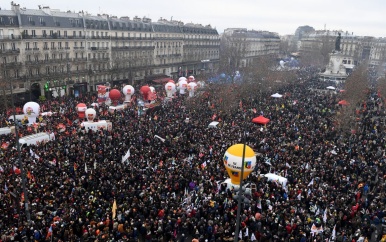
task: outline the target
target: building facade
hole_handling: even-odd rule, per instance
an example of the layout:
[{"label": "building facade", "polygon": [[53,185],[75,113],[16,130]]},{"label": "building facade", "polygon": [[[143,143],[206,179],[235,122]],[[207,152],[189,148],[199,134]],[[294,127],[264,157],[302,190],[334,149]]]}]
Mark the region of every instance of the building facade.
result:
[{"label": "building facade", "polygon": [[11,82],[14,93],[30,93],[30,98],[35,99],[42,95],[47,97],[68,94],[77,96],[96,90],[96,85],[108,83],[119,87],[124,84],[133,84],[165,78],[175,78],[185,75],[199,75],[204,72],[213,72],[218,68],[220,44],[220,40],[218,32],[210,26],[204,26],[196,24],[187,24],[177,21],[169,21],[162,19],[154,23],[148,18],[135,18],[100,15],[95,16],[84,12],[75,13],[70,11],[66,12],[39,6],[39,9],[29,9],[21,8],[19,4],[11,3],[11,10],[0,10],[0,63],[3,93],[9,93]]},{"label": "building facade", "polygon": [[275,33],[266,31],[261,31],[249,30],[242,28],[234,28],[230,29],[226,29],[221,37],[222,41],[221,52],[222,58],[227,59],[231,66],[233,65],[236,69],[250,66],[257,58],[264,56],[268,56],[277,57],[280,51],[280,43],[281,41],[279,35]]}]

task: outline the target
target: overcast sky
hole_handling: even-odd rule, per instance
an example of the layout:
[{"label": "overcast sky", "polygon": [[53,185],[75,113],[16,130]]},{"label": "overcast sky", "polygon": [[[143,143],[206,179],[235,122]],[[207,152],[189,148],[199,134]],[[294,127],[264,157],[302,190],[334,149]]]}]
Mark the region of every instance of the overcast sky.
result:
[{"label": "overcast sky", "polygon": [[[54,9],[77,11],[83,10],[95,15],[99,13],[105,13],[110,15],[136,17],[148,17],[155,21],[161,18],[179,20],[185,23],[196,23],[204,25],[209,24],[221,33],[227,28],[243,28],[276,32],[281,35],[293,34],[297,27],[305,25],[311,26],[318,30],[325,29],[348,31],[360,36],[386,37],[386,0],[278,0],[192,0],[186,1],[180,0],[67,0],[13,0],[23,7],[37,9],[39,5],[48,6]],[[10,9],[10,1],[5,5],[7,1],[2,1],[1,9]]]}]

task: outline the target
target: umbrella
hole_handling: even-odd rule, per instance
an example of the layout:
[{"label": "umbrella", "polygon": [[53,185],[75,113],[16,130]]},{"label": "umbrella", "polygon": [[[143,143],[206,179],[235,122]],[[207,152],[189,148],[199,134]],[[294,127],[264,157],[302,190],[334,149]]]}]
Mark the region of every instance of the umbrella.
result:
[{"label": "umbrella", "polygon": [[341,105],[345,106],[349,104],[346,100],[342,100],[337,103],[340,105]]},{"label": "umbrella", "polygon": [[336,88],[332,86],[328,86],[327,89],[331,90],[335,90]]},{"label": "umbrella", "polygon": [[278,98],[282,98],[280,97],[284,96],[278,93],[274,93],[276,94],[272,94],[271,97]]},{"label": "umbrella", "polygon": [[261,124],[265,125],[266,124],[270,121],[270,119],[263,117],[265,116],[260,115],[260,116],[253,118],[252,121],[254,123]]}]

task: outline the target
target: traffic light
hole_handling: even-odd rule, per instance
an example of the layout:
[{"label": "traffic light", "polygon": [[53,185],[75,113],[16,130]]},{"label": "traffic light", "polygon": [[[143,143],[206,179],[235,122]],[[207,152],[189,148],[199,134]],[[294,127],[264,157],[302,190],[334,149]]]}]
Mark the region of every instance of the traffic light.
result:
[{"label": "traffic light", "polygon": [[44,85],[45,92],[46,91],[50,90],[49,89],[49,84],[47,81]]}]

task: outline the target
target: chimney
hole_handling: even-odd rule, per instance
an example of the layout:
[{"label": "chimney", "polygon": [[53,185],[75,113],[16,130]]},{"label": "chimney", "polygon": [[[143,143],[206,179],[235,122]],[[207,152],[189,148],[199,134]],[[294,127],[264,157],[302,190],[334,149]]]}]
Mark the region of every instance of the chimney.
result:
[{"label": "chimney", "polygon": [[16,3],[12,1],[11,3],[11,7],[13,11],[18,12],[20,9],[20,4],[16,4]]}]

